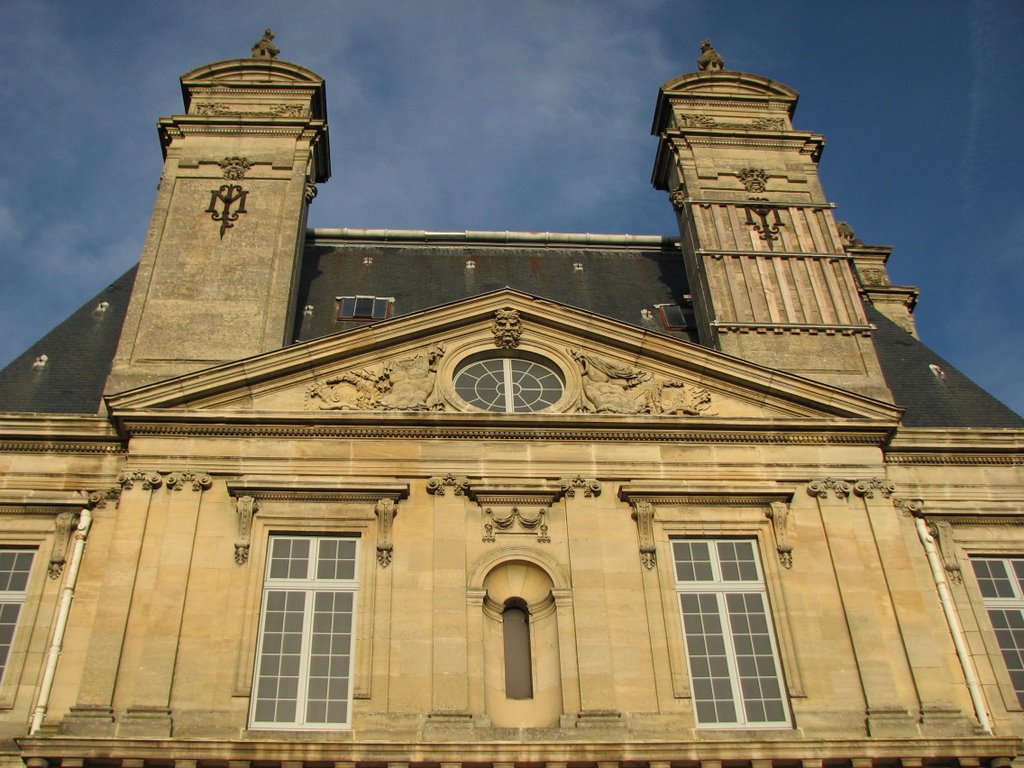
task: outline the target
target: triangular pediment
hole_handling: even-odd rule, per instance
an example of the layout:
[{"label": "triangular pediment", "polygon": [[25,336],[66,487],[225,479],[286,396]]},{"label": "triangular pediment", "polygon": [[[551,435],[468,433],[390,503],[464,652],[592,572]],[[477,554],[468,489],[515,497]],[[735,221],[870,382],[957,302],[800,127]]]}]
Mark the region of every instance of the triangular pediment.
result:
[{"label": "triangular pediment", "polygon": [[[160,417],[236,419],[251,422],[256,418],[320,421],[361,419],[399,423],[403,419],[472,420],[498,424],[526,423],[577,424],[584,420],[651,425],[729,421],[754,424],[765,421],[864,422],[895,425],[901,412],[895,406],[729,356],[706,348],[508,288],[190,374],[107,397],[115,420]],[[511,412],[491,412],[486,398],[505,385],[485,380],[507,361],[524,393]]]}]

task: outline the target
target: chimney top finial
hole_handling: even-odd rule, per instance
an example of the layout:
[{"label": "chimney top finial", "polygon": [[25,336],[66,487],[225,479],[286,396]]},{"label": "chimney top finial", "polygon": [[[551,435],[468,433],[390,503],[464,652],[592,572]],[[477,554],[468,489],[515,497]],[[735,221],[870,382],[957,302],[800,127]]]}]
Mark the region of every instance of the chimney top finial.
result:
[{"label": "chimney top finial", "polygon": [[266,28],[264,33],[261,39],[256,42],[252,48],[252,58],[257,59],[266,59],[271,60],[277,57],[280,51],[273,43],[274,34],[270,28]]},{"label": "chimney top finial", "polygon": [[705,72],[714,72],[723,70],[725,66],[724,58],[713,48],[710,40],[704,40],[701,44],[701,54],[697,61],[698,71]]}]

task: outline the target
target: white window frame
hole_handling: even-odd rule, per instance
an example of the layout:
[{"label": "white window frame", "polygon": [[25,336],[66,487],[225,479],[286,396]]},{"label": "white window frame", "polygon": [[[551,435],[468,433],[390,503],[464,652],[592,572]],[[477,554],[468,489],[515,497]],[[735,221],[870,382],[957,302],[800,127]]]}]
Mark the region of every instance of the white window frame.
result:
[{"label": "white window frame", "polygon": [[[356,659],[359,577],[362,553],[358,536],[333,534],[293,534],[282,533],[269,535],[267,543],[259,625],[250,704],[250,729],[303,730],[337,730],[351,728],[354,684],[357,673]],[[307,711],[310,677],[309,670],[313,632],[313,608],[316,595],[325,593],[346,593],[352,595],[348,649],[348,676],[345,694],[346,719],[336,722],[308,722]],[[258,720],[257,713],[261,700],[259,688],[267,634],[265,628],[268,612],[267,608],[271,593],[276,591],[301,592],[305,594],[301,638],[295,718],[291,720]],[[305,578],[275,578],[270,574],[275,542],[281,540],[304,540],[312,543]],[[321,579],[316,577],[315,569],[323,542],[339,540],[353,543],[355,552],[352,579]]]},{"label": "white window frame", "polygon": [[[680,617],[683,642],[691,684],[691,693],[697,727],[703,729],[780,729],[791,728],[791,715],[776,634],[757,539],[752,537],[688,537],[671,538],[673,568],[679,562],[676,555],[676,544],[703,543],[708,545],[712,575],[711,579],[680,580],[677,571],[675,580],[676,602]],[[767,721],[749,721],[747,717],[743,685],[735,639],[728,619],[727,596],[739,594],[759,596],[763,610],[774,668],[774,678],[783,715],[782,719]],[[730,699],[736,715],[734,720],[702,721],[698,704],[698,695],[694,687],[694,661],[691,657],[690,643],[683,606],[683,595],[709,595],[715,601],[718,619],[721,627],[730,689]],[[749,545],[756,571],[756,579],[724,580],[717,545],[726,542],[742,542]]]},{"label": "white window frame", "polygon": [[[971,555],[970,560],[973,574],[981,596],[985,612],[993,631],[996,642],[1014,694],[1019,704],[1024,707],[1024,672],[1018,670],[1018,681],[1015,681],[1010,659],[1007,658],[1007,652],[1015,653],[1019,650],[1024,661],[1024,647],[1017,649],[1004,647],[1000,633],[992,619],[992,610],[1019,613],[1024,629],[1024,574],[1017,573],[1013,566],[1014,562],[1020,563],[1024,570],[1024,557],[1011,555]],[[996,562],[1004,565],[1013,596],[986,596],[983,591],[982,580],[977,573],[977,565],[982,562]]]},{"label": "white window frame", "polygon": [[15,648],[19,628],[23,622],[24,607],[31,582],[36,550],[36,548],[11,546],[0,546],[0,554],[8,553],[27,554],[29,558],[28,568],[25,572],[24,587],[20,589],[3,588],[8,585],[0,585],[0,612],[7,612],[8,606],[16,606],[16,613],[13,618],[10,641],[0,657],[0,684],[9,669],[12,654]]}]

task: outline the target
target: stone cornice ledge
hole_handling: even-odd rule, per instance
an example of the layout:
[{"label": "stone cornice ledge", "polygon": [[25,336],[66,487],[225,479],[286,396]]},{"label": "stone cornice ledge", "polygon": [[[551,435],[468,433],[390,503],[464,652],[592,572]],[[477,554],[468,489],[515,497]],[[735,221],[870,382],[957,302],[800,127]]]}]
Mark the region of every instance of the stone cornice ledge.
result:
[{"label": "stone cornice ledge", "polygon": [[791,766],[806,758],[819,766],[822,760],[837,761],[857,758],[878,761],[928,758],[990,760],[1014,757],[1019,740],[995,737],[830,739],[793,737],[791,733],[758,732],[759,739],[717,738],[722,732],[688,741],[649,740],[634,741],[582,739],[574,740],[515,742],[484,742],[473,739],[447,742],[352,741],[350,732],[298,740],[294,734],[249,731],[244,739],[225,740],[174,738],[148,738],[144,739],[57,737],[16,739],[22,758],[29,767],[42,759],[55,768],[63,758],[85,762],[136,759],[158,759],[163,762],[232,760],[323,764],[323,760],[368,763],[440,762],[452,765],[528,761],[535,765],[572,762],[619,762],[633,766],[638,762],[688,762],[720,765],[720,761],[757,759]]},{"label": "stone cornice ledge", "polygon": [[399,439],[422,438],[441,439],[550,440],[708,442],[767,444],[827,444],[886,445],[896,424],[868,419],[811,419],[798,417],[774,419],[738,419],[707,417],[643,417],[595,414],[524,414],[515,416],[468,413],[395,412],[324,413],[293,412],[142,409],[138,411],[122,410],[115,417],[125,436],[202,437],[206,436],[235,437],[250,436],[304,439],[353,438]]},{"label": "stone cornice ledge", "polygon": [[952,428],[907,428],[901,427],[895,433],[886,448],[886,462],[892,464],[936,464],[947,463],[1024,464],[1024,429]]}]

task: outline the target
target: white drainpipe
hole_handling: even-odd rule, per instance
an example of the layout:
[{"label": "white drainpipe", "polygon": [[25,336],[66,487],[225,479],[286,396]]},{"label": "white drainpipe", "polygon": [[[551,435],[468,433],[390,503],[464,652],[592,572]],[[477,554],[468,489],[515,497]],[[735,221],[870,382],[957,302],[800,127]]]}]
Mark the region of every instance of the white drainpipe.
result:
[{"label": "white drainpipe", "polygon": [[948,624],[959,660],[965,675],[966,684],[980,724],[985,732],[991,736],[993,729],[984,700],[981,685],[967,647],[964,631],[960,622],[946,578],[945,571],[935,546],[934,538],[929,531],[926,523],[921,517],[915,517],[915,523],[919,537],[924,547],[946,620]]},{"label": "white drainpipe", "polygon": [[61,652],[79,571],[92,518],[90,509],[82,509],[79,520],[73,539],[74,543],[66,579],[61,595],[52,641],[48,651],[38,699],[30,722],[29,735],[34,735],[42,725],[45,717],[52,689],[58,661]]}]

